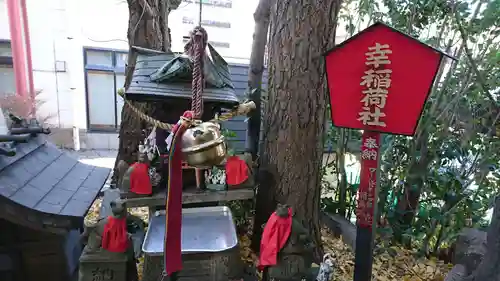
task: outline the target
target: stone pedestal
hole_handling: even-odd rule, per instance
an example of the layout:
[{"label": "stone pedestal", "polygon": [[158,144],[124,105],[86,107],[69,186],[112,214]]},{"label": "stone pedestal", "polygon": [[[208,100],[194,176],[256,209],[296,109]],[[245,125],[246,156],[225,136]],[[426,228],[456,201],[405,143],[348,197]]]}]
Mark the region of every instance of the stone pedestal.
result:
[{"label": "stone pedestal", "polygon": [[[222,281],[235,280],[239,279],[242,274],[243,266],[239,256],[238,247],[224,252],[218,253],[187,254],[183,254],[183,268],[178,277],[178,281]],[[162,274],[164,266],[163,256],[155,256],[145,255],[143,277],[142,281],[157,281]]]},{"label": "stone pedestal", "polygon": [[270,280],[279,281],[296,281],[309,280],[310,274],[310,263],[303,256],[299,255],[285,255],[280,257],[276,266],[269,267],[267,272]]},{"label": "stone pedestal", "polygon": [[80,259],[79,276],[78,281],[127,281],[127,264],[128,260],[126,255],[119,253],[118,254],[105,252],[101,253],[83,254]]}]

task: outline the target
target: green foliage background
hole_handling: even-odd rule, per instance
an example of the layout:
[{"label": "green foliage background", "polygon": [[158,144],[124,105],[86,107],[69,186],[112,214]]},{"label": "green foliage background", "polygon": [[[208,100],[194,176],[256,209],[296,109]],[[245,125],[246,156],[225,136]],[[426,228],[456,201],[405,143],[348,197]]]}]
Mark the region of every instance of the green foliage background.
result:
[{"label": "green foliage background", "polygon": [[[500,121],[500,104],[499,100],[500,78],[500,0],[466,1],[420,0],[351,0],[344,3],[339,22],[345,23],[342,27],[351,36],[376,21],[382,21],[416,38],[457,58],[457,62],[447,59],[439,73],[415,136],[409,137],[386,135],[383,139],[381,173],[378,208],[379,217],[389,220],[388,226],[378,228],[380,233],[394,235],[394,242],[401,242],[410,247],[419,247],[421,254],[437,254],[439,248],[449,246],[461,229],[467,226],[483,228],[489,224],[487,213],[493,206],[494,197],[498,194],[500,185]],[[329,212],[341,214],[352,221],[356,204],[357,179],[346,172],[345,155],[352,154],[357,155],[361,135],[359,131],[330,127],[324,139],[333,156],[324,166],[323,194],[330,194],[323,198],[323,209]],[[402,200],[406,200],[407,191],[420,192],[418,208],[401,210],[397,204]],[[404,222],[402,218],[406,212],[411,212],[411,223]]]}]

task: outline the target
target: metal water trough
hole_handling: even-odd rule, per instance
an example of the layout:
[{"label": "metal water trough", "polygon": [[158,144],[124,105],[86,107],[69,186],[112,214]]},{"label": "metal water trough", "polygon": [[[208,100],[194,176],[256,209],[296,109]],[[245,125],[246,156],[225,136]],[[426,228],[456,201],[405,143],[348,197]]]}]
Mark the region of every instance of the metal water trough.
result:
[{"label": "metal water trough", "polygon": [[[182,220],[182,247],[183,269],[179,274],[179,281],[226,281],[232,279],[238,271],[237,265],[232,264],[239,260],[238,245],[238,240],[235,226],[231,211],[227,206],[190,208],[183,209]],[[143,246],[145,257],[143,280],[148,281],[156,281],[163,272],[163,261],[165,226],[165,211],[158,211],[151,219]]]}]

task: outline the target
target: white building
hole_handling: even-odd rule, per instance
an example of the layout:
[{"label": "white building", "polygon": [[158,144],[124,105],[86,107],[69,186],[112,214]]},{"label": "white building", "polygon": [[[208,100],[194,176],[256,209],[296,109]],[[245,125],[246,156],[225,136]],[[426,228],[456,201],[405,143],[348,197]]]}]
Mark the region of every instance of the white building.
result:
[{"label": "white building", "polygon": [[[257,0],[202,0],[202,24],[208,33],[209,40],[219,53],[229,61],[235,61],[247,63],[250,56],[253,37],[254,25],[253,14],[259,1]],[[199,0],[184,0],[177,9],[171,12],[169,19],[169,23],[172,35],[172,47],[173,51],[182,51],[187,38],[185,38],[194,27],[199,24]]]},{"label": "white building", "polygon": [[[124,69],[128,47],[127,39],[128,17],[128,9],[126,0],[27,0],[33,71],[34,89],[42,91],[40,98],[45,102],[40,114],[54,116],[49,120],[52,126],[64,130],[55,130],[54,138],[60,145],[72,146],[72,126],[82,131],[80,140],[82,148],[117,148],[116,128],[120,121],[121,102],[115,93],[116,88],[122,87],[124,79]],[[250,55],[254,22],[253,15],[258,0],[203,0],[202,19],[210,40],[228,61],[235,60],[246,63]],[[198,22],[199,5],[197,0],[188,0],[182,2],[177,10],[172,11],[169,21],[172,35],[173,51],[183,51],[183,39]],[[11,57],[9,22],[7,0],[0,0],[0,57]],[[14,72],[12,68],[12,60],[6,62],[0,61],[0,93],[15,92]],[[93,133],[96,129],[103,129],[110,134]]]},{"label": "white building", "polygon": [[[11,93],[15,91],[14,74],[12,67],[10,40],[12,31],[9,27],[8,7],[7,3],[26,2],[29,25],[34,89],[43,91],[39,97],[45,102],[40,111],[41,115],[51,115],[50,123],[54,128],[53,140],[58,144],[72,147],[75,140],[83,148],[118,148],[117,128],[120,121],[122,102],[116,95],[116,89],[123,87],[124,77],[124,69],[128,48],[127,38],[128,18],[128,9],[126,0],[0,0],[0,93]],[[253,14],[259,0],[202,0],[202,23],[208,32],[209,40],[225,58],[229,62],[247,63],[250,56],[254,23]],[[173,51],[182,51],[186,37],[199,20],[199,0],[184,0],[177,9],[171,12],[169,22],[171,30]],[[73,137],[73,132],[79,130],[79,139]]]}]

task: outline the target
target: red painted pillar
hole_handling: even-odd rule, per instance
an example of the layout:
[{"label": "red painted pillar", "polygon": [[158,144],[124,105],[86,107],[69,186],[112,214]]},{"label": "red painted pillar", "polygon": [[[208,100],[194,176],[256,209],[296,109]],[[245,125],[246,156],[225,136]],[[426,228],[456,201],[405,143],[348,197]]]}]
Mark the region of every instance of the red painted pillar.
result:
[{"label": "red painted pillar", "polygon": [[21,10],[23,22],[24,34],[24,39],[26,54],[26,61],[28,84],[29,93],[34,105],[35,93],[33,74],[32,59],[30,37],[29,26],[27,9],[26,0],[21,0]]},{"label": "red painted pillar", "polygon": [[28,94],[28,89],[25,52],[24,52],[22,27],[21,20],[21,15],[19,1],[17,0],[7,0],[7,4],[11,39],[11,44],[15,79],[16,91],[18,95],[25,96]]}]

